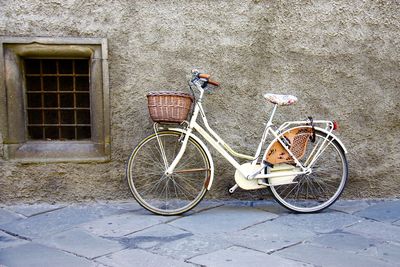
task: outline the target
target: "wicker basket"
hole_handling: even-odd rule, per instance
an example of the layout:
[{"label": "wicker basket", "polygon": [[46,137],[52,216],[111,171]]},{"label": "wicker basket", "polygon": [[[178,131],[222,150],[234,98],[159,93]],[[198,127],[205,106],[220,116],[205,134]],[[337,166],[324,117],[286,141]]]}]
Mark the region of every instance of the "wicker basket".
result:
[{"label": "wicker basket", "polygon": [[190,94],[181,92],[169,91],[160,91],[156,92],[151,92],[147,94],[148,104],[149,111],[151,119],[155,122],[170,123],[180,123],[187,119],[191,106],[193,102],[193,98]]}]

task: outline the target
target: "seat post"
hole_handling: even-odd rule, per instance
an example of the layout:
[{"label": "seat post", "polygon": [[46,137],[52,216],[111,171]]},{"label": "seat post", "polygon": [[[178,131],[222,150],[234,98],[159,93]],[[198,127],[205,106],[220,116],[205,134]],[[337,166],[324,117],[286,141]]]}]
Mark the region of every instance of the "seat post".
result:
[{"label": "seat post", "polygon": [[267,127],[271,126],[272,125],[272,121],[275,114],[276,110],[278,106],[279,105],[275,104],[270,117],[268,122],[267,123]]}]

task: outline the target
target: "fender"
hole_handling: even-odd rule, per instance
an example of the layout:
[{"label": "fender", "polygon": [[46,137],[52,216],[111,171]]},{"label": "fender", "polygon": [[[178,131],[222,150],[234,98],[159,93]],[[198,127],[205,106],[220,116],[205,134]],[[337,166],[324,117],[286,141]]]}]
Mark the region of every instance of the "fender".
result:
[{"label": "fender", "polygon": [[[214,166],[213,159],[209,150],[202,140],[198,137],[192,133],[190,133],[190,137],[192,137],[204,150],[210,162],[210,166],[211,170],[210,176],[207,188],[208,192],[210,190],[213,182],[214,176]],[[163,128],[160,130],[167,130],[180,132],[186,134],[186,131],[180,128]]]},{"label": "fender", "polygon": [[[319,127],[315,127],[313,128],[324,133],[333,138],[339,145],[345,154],[349,153],[347,151],[347,150],[344,145],[336,135],[335,135],[331,132]],[[281,133],[278,138],[273,139],[265,151],[263,158],[264,159],[266,158],[266,154],[277,140],[280,137],[287,132],[294,129],[301,128],[312,128],[312,127],[308,125],[298,126],[290,128]]]}]

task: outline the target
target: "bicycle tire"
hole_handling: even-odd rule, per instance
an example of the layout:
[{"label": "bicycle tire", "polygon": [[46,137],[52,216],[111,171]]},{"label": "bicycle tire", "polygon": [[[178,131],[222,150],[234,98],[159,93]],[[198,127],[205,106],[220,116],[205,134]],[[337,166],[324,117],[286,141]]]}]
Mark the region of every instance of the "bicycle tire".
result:
[{"label": "bicycle tire", "polygon": [[171,163],[180,149],[184,134],[180,132],[169,130],[150,135],[141,141],[132,152],[128,160],[126,171],[126,175],[131,193],[138,203],[147,210],[159,215],[178,215],[188,211],[196,206],[203,198],[207,191],[207,185],[209,181],[211,172],[210,161],[204,148],[193,138],[189,137],[186,150],[182,158],[176,167],[172,175],[165,175],[166,168],[163,162],[161,151],[157,138],[162,142],[168,164],[172,164]]},{"label": "bicycle tire", "polygon": [[[324,151],[312,167],[312,174],[307,174],[297,175],[294,180],[295,184],[287,184],[274,186],[270,186],[269,189],[276,201],[287,209],[300,213],[309,213],[322,211],[332,205],[341,195],[346,185],[348,178],[348,164],[346,156],[342,148],[337,141],[330,137],[324,132],[316,130],[315,134],[316,138],[315,142],[308,142],[306,156],[302,159],[306,159],[308,155],[314,146],[324,139],[328,139],[328,144]],[[325,163],[322,157],[332,161],[337,166],[333,167]],[[332,188],[334,192],[328,193],[328,188]],[[336,175],[332,172],[336,170]]]}]

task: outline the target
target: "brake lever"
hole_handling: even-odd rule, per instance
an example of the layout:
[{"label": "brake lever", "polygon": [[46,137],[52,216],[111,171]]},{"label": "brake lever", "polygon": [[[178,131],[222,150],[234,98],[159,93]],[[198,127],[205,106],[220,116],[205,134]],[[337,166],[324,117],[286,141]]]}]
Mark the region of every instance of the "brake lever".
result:
[{"label": "brake lever", "polygon": [[203,88],[204,90],[208,85],[208,80],[203,78],[198,79],[204,83],[200,86]]}]

